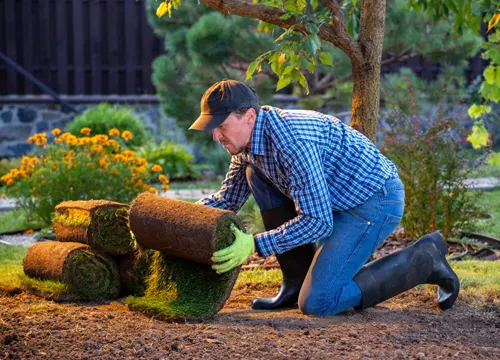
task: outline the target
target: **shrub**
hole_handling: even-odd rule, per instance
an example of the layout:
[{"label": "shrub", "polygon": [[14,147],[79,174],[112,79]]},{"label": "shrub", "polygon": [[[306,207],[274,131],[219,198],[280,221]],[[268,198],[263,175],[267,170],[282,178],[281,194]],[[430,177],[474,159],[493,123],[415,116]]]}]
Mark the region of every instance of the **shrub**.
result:
[{"label": "shrub", "polygon": [[458,231],[472,226],[472,221],[478,216],[475,195],[470,195],[464,182],[470,172],[467,168],[467,162],[460,144],[460,131],[456,114],[446,115],[441,107],[435,120],[424,120],[418,117],[415,112],[413,117],[409,117],[396,113],[391,123],[392,128],[386,131],[384,143],[382,150],[398,167],[400,177],[405,185],[405,212],[402,223],[408,236],[418,237],[428,232],[440,229],[446,238]]},{"label": "shrub", "polygon": [[66,130],[75,136],[82,136],[79,129],[86,128],[90,128],[93,134],[107,134],[111,129],[115,128],[122,132],[128,130],[134,135],[132,140],[122,145],[133,148],[144,145],[148,141],[148,136],[143,122],[137,117],[133,113],[130,109],[102,103],[98,106],[87,110],[82,114],[78,116],[66,126]]},{"label": "shrub", "polygon": [[[102,199],[126,203],[134,199],[141,192],[146,191],[157,192],[146,183],[163,170],[160,165],[150,165],[145,159],[138,157],[130,150],[122,150],[117,140],[121,137],[125,141],[131,141],[134,135],[128,130],[121,133],[116,129],[111,129],[109,136],[101,133],[90,137],[90,128],[82,128],[81,133],[87,135],[79,138],[68,132],[61,135],[59,129],[53,129],[53,143],[48,144],[47,133],[37,134],[29,138],[27,142],[33,142],[39,147],[36,156],[22,158],[21,165],[0,178],[7,186],[6,191],[7,195],[17,198],[20,206],[26,210],[29,218],[40,219],[49,225],[56,205],[67,200],[79,200]],[[162,174],[157,177],[167,190],[169,180]]]},{"label": "shrub", "polygon": [[159,164],[170,179],[191,180],[200,177],[200,174],[194,169],[192,161],[193,155],[189,153],[181,146],[164,140],[160,145],[152,144],[148,144],[141,148],[138,152],[140,156],[145,158],[149,162]]}]

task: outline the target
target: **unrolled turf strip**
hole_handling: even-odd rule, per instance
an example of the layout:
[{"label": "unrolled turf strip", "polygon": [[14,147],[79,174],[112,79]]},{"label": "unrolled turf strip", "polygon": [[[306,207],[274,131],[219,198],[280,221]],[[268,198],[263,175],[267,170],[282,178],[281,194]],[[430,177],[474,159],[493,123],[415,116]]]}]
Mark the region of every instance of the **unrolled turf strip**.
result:
[{"label": "unrolled turf strip", "polygon": [[106,254],[93,251],[88,245],[79,243],[69,242],[46,241],[34,244],[29,249],[23,261],[24,271],[27,276],[35,279],[58,281],[66,284],[71,295],[76,295],[79,299],[87,300],[115,298],[119,295],[120,287],[120,278],[117,264],[111,257]]},{"label": "unrolled turf strip", "polygon": [[54,227],[56,235],[56,240],[62,242],[77,242],[90,245],[93,249],[97,249],[105,252],[111,255],[118,256],[128,254],[133,251],[133,243],[128,225],[128,205],[106,200],[90,200],[86,201],[69,201],[63,202],[55,207],[55,214]]}]

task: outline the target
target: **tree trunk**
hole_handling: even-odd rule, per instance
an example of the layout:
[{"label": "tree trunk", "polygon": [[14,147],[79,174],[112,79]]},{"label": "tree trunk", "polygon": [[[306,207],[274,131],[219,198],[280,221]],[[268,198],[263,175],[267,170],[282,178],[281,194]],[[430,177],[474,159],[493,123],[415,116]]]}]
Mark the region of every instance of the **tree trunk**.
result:
[{"label": "tree trunk", "polygon": [[373,142],[375,142],[378,122],[378,113],[380,97],[380,78],[381,62],[385,28],[386,6],[386,0],[366,0],[361,3],[360,26],[360,31],[358,41],[363,57],[364,62],[358,62],[356,58],[351,58],[352,65],[353,87],[351,126],[359,131],[369,138]]},{"label": "tree trunk", "polygon": [[380,92],[380,68],[374,67],[371,63],[360,67],[353,65],[353,70],[352,74],[353,82],[352,111],[350,125],[370,139],[373,142],[375,142],[378,122],[378,115]]}]

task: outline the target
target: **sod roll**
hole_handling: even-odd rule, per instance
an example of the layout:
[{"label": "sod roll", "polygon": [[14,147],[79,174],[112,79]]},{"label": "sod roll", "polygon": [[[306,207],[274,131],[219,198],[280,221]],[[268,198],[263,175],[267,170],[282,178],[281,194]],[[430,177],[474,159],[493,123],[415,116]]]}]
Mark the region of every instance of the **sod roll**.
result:
[{"label": "sod roll", "polygon": [[210,259],[214,251],[224,248],[234,240],[234,236],[230,229],[230,224],[234,223],[241,229],[245,229],[237,215],[230,211],[222,210],[206,206],[163,197],[149,193],[142,193],[134,200],[129,210],[129,225],[138,243],[144,248],[157,250],[163,253],[176,256],[184,259],[203,264],[211,264]]},{"label": "sod roll", "polygon": [[55,214],[54,227],[56,235],[56,240],[62,242],[76,242],[87,244],[93,248],[103,251],[114,256],[118,256],[132,253],[133,249],[133,243],[128,225],[128,205],[110,201],[100,200],[91,200],[87,201],[69,201],[63,202],[55,207]]},{"label": "sod roll", "polygon": [[127,292],[128,294],[142,296],[146,290],[146,281],[150,274],[151,265],[154,252],[154,250],[147,250],[143,251],[136,251],[133,253],[122,257],[119,261],[119,269],[123,287]]},{"label": "sod roll", "polygon": [[119,295],[120,287],[120,280],[118,267],[114,260],[108,255],[94,251],[86,244],[67,242],[48,241],[32,245],[28,250],[27,254],[23,260],[24,272],[28,277],[44,280],[58,281],[66,284],[69,293],[83,300],[114,298]]},{"label": "sod roll", "polygon": [[127,304],[133,310],[140,311],[159,319],[169,321],[183,322],[187,320],[197,320],[211,317],[221,310],[230,295],[238,276],[239,268],[220,275],[211,269],[210,265],[201,264],[155,251],[145,296],[141,297],[127,297]]}]

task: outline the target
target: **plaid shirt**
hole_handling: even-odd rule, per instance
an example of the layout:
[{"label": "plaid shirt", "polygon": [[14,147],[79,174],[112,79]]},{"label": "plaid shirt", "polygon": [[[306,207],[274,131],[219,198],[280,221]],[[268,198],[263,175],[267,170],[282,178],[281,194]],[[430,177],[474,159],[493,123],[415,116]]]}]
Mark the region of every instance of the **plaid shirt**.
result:
[{"label": "plaid shirt", "polygon": [[255,235],[255,242],[258,252],[264,256],[282,253],[292,248],[308,243],[313,243],[330,235],[333,230],[333,211],[342,211],[360,205],[380,189],[387,180],[398,176],[396,167],[363,135],[334,117],[313,111],[287,110],[264,106],[258,114],[252,134],[250,151],[241,153],[232,157],[228,173],[219,191],[199,201],[197,203],[237,212],[247,199],[250,193],[245,171],[247,164],[253,164],[284,194],[293,200],[298,216],[276,229]]}]

